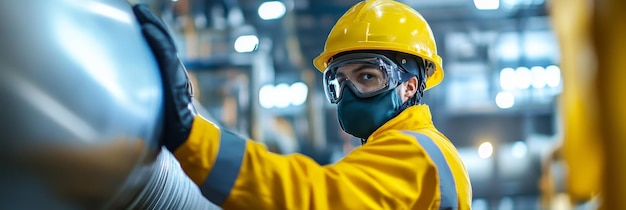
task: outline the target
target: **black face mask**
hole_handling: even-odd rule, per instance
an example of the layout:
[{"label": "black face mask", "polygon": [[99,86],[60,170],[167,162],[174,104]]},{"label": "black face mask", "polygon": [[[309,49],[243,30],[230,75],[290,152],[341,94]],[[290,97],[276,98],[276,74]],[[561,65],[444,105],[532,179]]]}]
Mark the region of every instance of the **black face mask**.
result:
[{"label": "black face mask", "polygon": [[343,130],[349,134],[362,139],[367,139],[372,133],[389,120],[395,116],[406,107],[396,89],[391,89],[376,96],[365,98],[358,98],[349,87],[344,87],[343,93],[344,93],[343,97],[338,104],[338,116],[340,124]]}]

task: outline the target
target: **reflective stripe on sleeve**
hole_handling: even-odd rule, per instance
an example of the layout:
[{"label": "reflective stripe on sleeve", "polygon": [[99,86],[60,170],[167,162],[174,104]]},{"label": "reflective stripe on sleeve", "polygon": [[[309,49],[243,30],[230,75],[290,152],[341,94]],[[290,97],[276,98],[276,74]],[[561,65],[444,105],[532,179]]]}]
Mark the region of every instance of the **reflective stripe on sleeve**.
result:
[{"label": "reflective stripe on sleeve", "polygon": [[213,203],[221,206],[229,195],[234,185],[239,173],[244,155],[246,143],[247,140],[227,130],[221,130],[219,150],[216,160],[211,170],[204,183],[200,187],[203,195]]},{"label": "reflective stripe on sleeve", "polygon": [[415,137],[419,143],[426,151],[435,164],[438,172],[439,178],[441,197],[440,210],[454,210],[458,209],[458,199],[456,189],[455,181],[450,168],[444,156],[439,147],[435,144],[431,138],[423,134],[409,131],[404,132]]}]

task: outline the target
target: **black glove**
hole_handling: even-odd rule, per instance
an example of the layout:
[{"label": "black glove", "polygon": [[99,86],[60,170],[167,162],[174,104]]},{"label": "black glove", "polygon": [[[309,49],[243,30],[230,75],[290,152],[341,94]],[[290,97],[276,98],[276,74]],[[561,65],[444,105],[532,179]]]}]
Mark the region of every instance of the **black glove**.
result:
[{"label": "black glove", "polygon": [[164,95],[164,121],[163,130],[160,139],[160,144],[165,145],[169,150],[173,152],[188,138],[192,125],[195,114],[195,109],[192,104],[193,89],[185,68],[178,57],[176,47],[174,42],[166,27],[155,14],[151,12],[148,6],[143,4],[133,5],[133,11],[141,27],[142,32],[154,55],[158,63],[162,80]]}]

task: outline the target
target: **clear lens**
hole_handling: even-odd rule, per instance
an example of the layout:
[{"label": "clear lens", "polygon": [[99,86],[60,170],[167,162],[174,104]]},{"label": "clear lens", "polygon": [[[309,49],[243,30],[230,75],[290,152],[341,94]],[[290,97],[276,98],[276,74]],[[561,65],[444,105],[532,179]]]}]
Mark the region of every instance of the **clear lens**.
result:
[{"label": "clear lens", "polygon": [[[347,85],[359,97],[364,98],[374,96],[391,88],[394,88],[397,84],[392,82],[394,78],[392,73],[398,70],[397,66],[387,58],[381,55],[368,53],[356,53],[339,57],[328,66],[324,74],[324,83],[326,95],[331,103],[336,103],[341,99],[343,88]],[[393,83],[393,86],[389,85]]]}]

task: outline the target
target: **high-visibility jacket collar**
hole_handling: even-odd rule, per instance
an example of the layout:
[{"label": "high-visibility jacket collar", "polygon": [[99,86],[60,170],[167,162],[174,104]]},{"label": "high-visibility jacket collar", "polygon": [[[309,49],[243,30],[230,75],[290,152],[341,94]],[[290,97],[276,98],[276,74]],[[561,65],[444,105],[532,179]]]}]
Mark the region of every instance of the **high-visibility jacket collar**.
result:
[{"label": "high-visibility jacket collar", "polygon": [[403,111],[395,117],[391,119],[375,131],[369,138],[377,135],[377,133],[383,132],[387,130],[414,130],[424,128],[434,128],[431,114],[429,106],[423,104],[409,107]]}]

